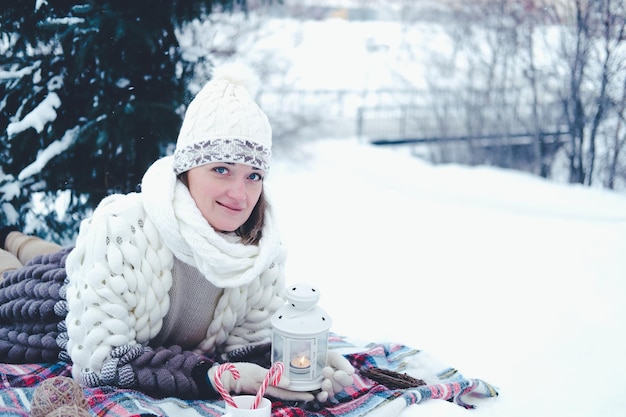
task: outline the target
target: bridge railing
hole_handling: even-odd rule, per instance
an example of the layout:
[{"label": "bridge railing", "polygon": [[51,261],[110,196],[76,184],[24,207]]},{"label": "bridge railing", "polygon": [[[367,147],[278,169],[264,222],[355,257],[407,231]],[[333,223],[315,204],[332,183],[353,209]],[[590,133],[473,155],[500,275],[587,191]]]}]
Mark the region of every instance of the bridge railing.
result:
[{"label": "bridge railing", "polygon": [[434,92],[415,90],[388,89],[371,91],[337,90],[284,90],[262,91],[258,99],[259,104],[271,119],[276,137],[284,136],[321,137],[329,135],[340,136],[356,136],[377,144],[384,145],[416,143],[435,143],[466,142],[482,146],[491,146],[498,143],[509,144],[528,144],[539,137],[546,141],[562,141],[566,139],[569,131],[564,119],[562,105],[557,102],[548,102],[533,106],[523,103],[485,104],[478,92],[472,92],[463,99],[453,91]]}]

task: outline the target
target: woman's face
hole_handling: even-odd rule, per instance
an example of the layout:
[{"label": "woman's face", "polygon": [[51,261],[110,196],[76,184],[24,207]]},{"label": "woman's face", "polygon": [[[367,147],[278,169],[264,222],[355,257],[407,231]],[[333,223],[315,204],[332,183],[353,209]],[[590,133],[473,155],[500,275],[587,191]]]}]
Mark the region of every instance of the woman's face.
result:
[{"label": "woman's face", "polygon": [[214,229],[219,232],[233,232],[247,221],[261,195],[265,171],[243,164],[217,162],[195,167],[188,171],[187,176],[188,187],[191,195],[203,216]]}]

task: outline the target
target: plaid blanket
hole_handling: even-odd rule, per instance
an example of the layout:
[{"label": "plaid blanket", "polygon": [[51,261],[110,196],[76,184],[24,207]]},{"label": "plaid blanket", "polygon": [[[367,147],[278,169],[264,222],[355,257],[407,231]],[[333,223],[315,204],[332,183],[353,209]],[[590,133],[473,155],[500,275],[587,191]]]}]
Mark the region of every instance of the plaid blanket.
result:
[{"label": "plaid blanket", "polygon": [[[355,379],[354,385],[337,394],[333,402],[300,404],[275,401],[272,407],[272,417],[354,417],[368,415],[398,415],[406,406],[430,399],[441,399],[453,402],[465,408],[473,408],[466,398],[497,397],[496,388],[480,379],[465,379],[456,369],[444,366],[425,353],[400,344],[371,344],[365,345],[351,341],[347,338],[333,335],[330,340],[330,348],[336,349],[346,356],[357,369],[379,368],[402,372],[425,381],[426,385],[405,389],[392,389],[359,375]],[[155,399],[137,391],[106,387],[84,389],[93,415],[110,417],[159,416],[170,415],[195,417],[199,416],[218,417],[224,413],[224,401],[185,401],[175,398]],[[0,415],[5,416],[29,416],[31,399],[37,384],[47,378],[58,376],[70,376],[70,365],[62,362],[48,364],[36,364],[20,365],[0,364]]]}]

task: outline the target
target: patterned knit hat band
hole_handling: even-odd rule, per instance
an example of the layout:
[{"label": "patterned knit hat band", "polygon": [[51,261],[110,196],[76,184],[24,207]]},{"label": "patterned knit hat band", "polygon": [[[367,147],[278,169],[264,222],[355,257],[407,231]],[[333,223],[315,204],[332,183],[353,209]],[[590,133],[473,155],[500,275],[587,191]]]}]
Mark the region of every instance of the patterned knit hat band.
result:
[{"label": "patterned knit hat band", "polygon": [[189,145],[182,149],[177,149],[174,154],[174,172],[178,175],[195,167],[215,162],[227,162],[245,164],[258,168],[267,172],[269,170],[271,158],[271,150],[267,147],[256,143],[248,139],[242,138],[218,138],[199,142]]},{"label": "patterned knit hat band", "polygon": [[177,175],[199,166],[216,162],[224,162],[246,164],[268,172],[270,164],[272,140],[272,131],[267,117],[253,99],[258,88],[259,80],[252,69],[240,63],[229,63],[215,68],[212,79],[203,87],[188,106],[179,134],[174,155],[174,170]]}]

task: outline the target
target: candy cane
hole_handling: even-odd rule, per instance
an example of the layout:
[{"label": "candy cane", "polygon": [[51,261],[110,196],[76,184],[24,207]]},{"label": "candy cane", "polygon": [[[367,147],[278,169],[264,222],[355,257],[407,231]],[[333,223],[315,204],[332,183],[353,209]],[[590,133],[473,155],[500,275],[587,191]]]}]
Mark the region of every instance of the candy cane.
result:
[{"label": "candy cane", "polygon": [[214,375],[214,381],[218,391],[226,403],[234,408],[238,408],[235,402],[232,398],[229,392],[225,389],[221,380],[222,373],[226,371],[230,371],[232,375],[235,380],[239,379],[240,373],[232,363],[225,363],[220,365],[219,365]]},{"label": "candy cane", "polygon": [[252,409],[257,409],[265,394],[266,390],[270,383],[275,386],[279,383],[282,377],[284,370],[284,365],[280,362],[275,362],[269,370],[265,377],[261,386],[255,397]]}]

